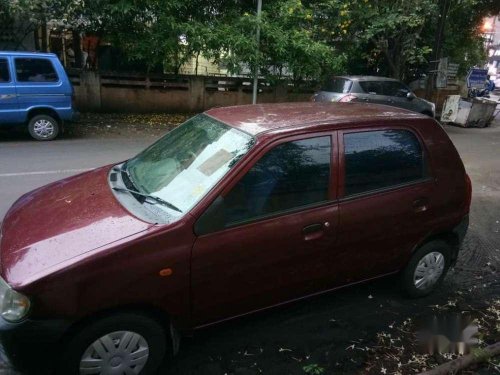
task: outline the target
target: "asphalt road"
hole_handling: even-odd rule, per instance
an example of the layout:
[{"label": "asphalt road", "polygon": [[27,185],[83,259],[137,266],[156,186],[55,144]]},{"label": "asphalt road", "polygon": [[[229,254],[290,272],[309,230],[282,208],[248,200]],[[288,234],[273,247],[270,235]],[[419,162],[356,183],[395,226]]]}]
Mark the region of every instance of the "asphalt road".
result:
[{"label": "asphalt road", "polygon": [[[192,338],[183,339],[179,356],[171,363],[167,364],[161,373],[182,374],[256,374],[260,373],[281,374],[304,374],[303,365],[318,363],[330,373],[358,374],[363,366],[363,352],[345,349],[354,342],[373,346],[376,334],[393,323],[429,311],[431,305],[444,304],[456,297],[457,291],[468,296],[470,302],[477,302],[499,296],[500,284],[496,270],[500,269],[500,121],[496,121],[489,129],[464,129],[446,126],[446,130],[459,151],[473,183],[473,196],[470,227],[456,269],[451,272],[438,292],[424,299],[410,300],[402,297],[396,285],[398,280],[392,278],[354,287],[234,321],[199,332]],[[25,139],[0,139],[0,221],[10,205],[23,193],[53,181],[87,169],[127,159],[155,140],[154,136],[122,137],[112,138],[85,138],[63,139],[48,143],[38,143]]]},{"label": "asphalt road", "polygon": [[13,140],[5,136],[0,139],[0,222],[11,204],[23,194],[51,182],[100,166],[125,160],[136,154],[154,141],[155,137],[143,136],[139,138],[120,137],[116,138],[90,138],[62,139],[51,142],[37,142],[17,137]]}]

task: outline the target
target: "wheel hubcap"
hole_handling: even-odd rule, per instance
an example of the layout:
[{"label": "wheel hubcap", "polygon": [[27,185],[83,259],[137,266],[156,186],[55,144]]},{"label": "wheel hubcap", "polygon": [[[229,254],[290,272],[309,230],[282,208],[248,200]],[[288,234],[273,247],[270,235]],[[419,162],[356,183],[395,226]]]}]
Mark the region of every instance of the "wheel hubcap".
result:
[{"label": "wheel hubcap", "polygon": [[414,284],[417,289],[426,289],[433,286],[440,278],[443,273],[444,269],[445,262],[444,257],[442,253],[436,251],[428,254],[423,257],[418,264],[415,270],[414,277]]},{"label": "wheel hubcap", "polygon": [[54,133],[54,126],[50,121],[43,119],[39,119],[41,120],[36,121],[34,125],[34,131],[36,135],[42,138],[47,138],[53,135]]},{"label": "wheel hubcap", "polygon": [[145,339],[137,333],[129,331],[116,331],[101,337],[92,343],[86,350],[82,356],[80,362],[80,375],[106,375],[139,374],[147,362],[149,355],[149,347]]}]

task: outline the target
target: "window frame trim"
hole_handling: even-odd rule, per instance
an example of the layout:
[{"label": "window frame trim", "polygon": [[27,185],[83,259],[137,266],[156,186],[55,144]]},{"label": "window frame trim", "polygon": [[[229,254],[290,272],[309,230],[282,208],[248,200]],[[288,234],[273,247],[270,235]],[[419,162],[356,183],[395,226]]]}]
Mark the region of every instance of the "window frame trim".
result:
[{"label": "window frame trim", "polygon": [[[393,125],[377,126],[373,126],[345,129],[338,129],[338,136],[339,164],[339,177],[338,196],[339,202],[343,202],[374,195],[407,187],[420,184],[427,183],[431,181],[435,181],[433,170],[430,160],[428,149],[425,144],[421,135],[412,127],[408,125],[398,124]],[[411,132],[416,138],[420,145],[422,152],[422,156],[425,167],[426,175],[422,178],[404,183],[371,190],[346,196],[345,193],[345,183],[346,179],[345,166],[345,155],[344,134],[368,132],[385,131],[383,130],[405,130]]]},{"label": "window frame trim", "polygon": [[[12,62],[16,84],[23,86],[27,86],[36,85],[34,86],[43,85],[61,85],[62,79],[59,72],[51,58],[47,57],[36,56],[30,57],[24,57],[18,56],[20,57],[13,57]],[[44,60],[48,61],[51,65],[58,80],[52,81],[19,81],[17,74],[17,68],[16,61],[20,59],[31,60]]]},{"label": "window frame trim", "polygon": [[8,71],[9,76],[9,80],[7,81],[0,81],[0,84],[6,85],[7,84],[12,84],[13,82],[12,68],[11,65],[10,60],[8,56],[2,56],[1,58],[0,56],[0,60],[5,60]]},{"label": "window frame trim", "polygon": [[202,236],[210,235],[214,233],[218,233],[243,226],[309,210],[329,206],[333,204],[338,204],[339,173],[339,155],[338,134],[338,130],[326,130],[328,131],[303,132],[292,135],[288,135],[272,140],[259,148],[254,150],[255,154],[233,175],[229,179],[225,185],[215,196],[211,197],[210,202],[195,220],[194,227],[198,221],[219,196],[225,197],[253,167],[257,163],[271,150],[280,145],[285,143],[313,138],[330,137],[331,154],[330,161],[330,171],[328,195],[327,200],[271,213],[232,223],[218,230],[203,234]]}]

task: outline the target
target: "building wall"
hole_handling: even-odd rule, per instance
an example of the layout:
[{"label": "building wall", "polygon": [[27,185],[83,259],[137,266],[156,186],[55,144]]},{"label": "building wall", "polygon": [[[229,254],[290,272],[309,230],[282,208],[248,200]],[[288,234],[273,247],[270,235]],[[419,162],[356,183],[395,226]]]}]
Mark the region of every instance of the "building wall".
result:
[{"label": "building wall", "polygon": [[[82,111],[125,112],[164,112],[175,113],[198,112],[214,107],[247,104],[251,103],[252,97],[251,78],[241,78],[197,76],[166,76],[108,75],[90,71],[70,73],[70,78],[74,86],[77,106]],[[299,101],[308,101],[313,91],[309,88],[294,88],[287,85],[271,87],[266,82],[261,82],[259,91],[258,102],[263,103]]]}]

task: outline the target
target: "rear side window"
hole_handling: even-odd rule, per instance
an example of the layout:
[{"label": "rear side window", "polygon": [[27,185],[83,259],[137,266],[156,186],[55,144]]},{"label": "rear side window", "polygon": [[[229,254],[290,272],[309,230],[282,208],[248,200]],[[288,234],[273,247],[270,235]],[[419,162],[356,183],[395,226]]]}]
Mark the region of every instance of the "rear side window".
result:
[{"label": "rear side window", "polygon": [[276,147],[263,156],[234,187],[224,199],[226,224],[243,221],[328,200],[331,152],[331,141],[329,136],[325,136],[285,143]]},{"label": "rear side window", "polygon": [[16,58],[15,61],[17,82],[57,82],[58,78],[57,74],[50,60],[46,59],[38,58]]},{"label": "rear side window", "polygon": [[384,95],[390,96],[401,97],[405,97],[410,90],[403,84],[399,82],[391,81],[386,81],[388,82],[383,82],[383,89]]},{"label": "rear side window", "polygon": [[352,81],[348,79],[336,77],[327,80],[324,84],[321,89],[321,91],[324,91],[340,93],[349,93],[351,89],[352,85]]},{"label": "rear side window", "polygon": [[10,82],[10,76],[8,63],[7,59],[1,58],[0,59],[0,83],[3,82]]},{"label": "rear side window", "polygon": [[425,178],[425,165],[423,151],[419,142],[415,135],[407,130],[383,130],[381,131],[372,131],[344,134],[345,180],[345,195],[347,196],[407,183]]},{"label": "rear side window", "polygon": [[360,81],[359,84],[364,91],[364,92],[369,94],[384,95],[383,92],[382,82],[378,81]]}]

